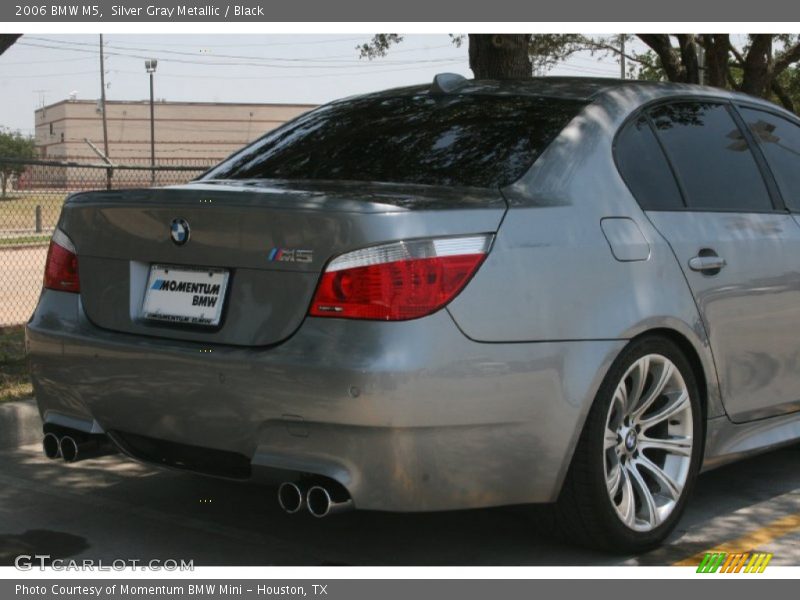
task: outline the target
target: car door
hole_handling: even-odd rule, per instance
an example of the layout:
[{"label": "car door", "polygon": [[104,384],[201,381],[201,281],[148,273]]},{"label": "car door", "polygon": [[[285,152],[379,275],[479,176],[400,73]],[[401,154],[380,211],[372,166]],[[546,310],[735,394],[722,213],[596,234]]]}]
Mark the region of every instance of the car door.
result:
[{"label": "car door", "polygon": [[739,106],[738,110],[756,141],[759,149],[763,155],[776,182],[784,204],[792,214],[795,221],[800,226],[800,120],[751,106]]},{"label": "car door", "polygon": [[656,138],[665,161],[673,173],[683,206],[643,206],[650,220],[670,244],[682,268],[706,328],[717,369],[724,405],[732,421],[743,422],[800,409],[800,228],[780,203],[774,182],[731,105],[715,100],[680,100],[650,108],[643,117]]}]

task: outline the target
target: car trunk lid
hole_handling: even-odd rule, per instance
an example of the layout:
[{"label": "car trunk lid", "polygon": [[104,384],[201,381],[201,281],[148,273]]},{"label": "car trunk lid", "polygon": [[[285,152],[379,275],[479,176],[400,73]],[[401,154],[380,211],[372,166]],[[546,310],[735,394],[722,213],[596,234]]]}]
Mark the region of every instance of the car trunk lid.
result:
[{"label": "car trunk lid", "polygon": [[[499,190],[343,182],[295,182],[258,180],[195,183],[171,188],[94,192],[75,195],[65,204],[60,225],[78,250],[82,305],[89,319],[99,327],[121,332],[192,341],[250,346],[268,346],[286,340],[303,322],[324,265],[338,254],[376,244],[405,239],[497,232],[506,206]],[[219,322],[214,325],[156,320],[143,309],[148,289],[169,279],[150,274],[152,268],[227,274],[225,294],[220,299]],[[179,244],[171,236],[173,221],[186,227],[187,242]],[[199,297],[212,288],[193,288],[187,291]]]}]

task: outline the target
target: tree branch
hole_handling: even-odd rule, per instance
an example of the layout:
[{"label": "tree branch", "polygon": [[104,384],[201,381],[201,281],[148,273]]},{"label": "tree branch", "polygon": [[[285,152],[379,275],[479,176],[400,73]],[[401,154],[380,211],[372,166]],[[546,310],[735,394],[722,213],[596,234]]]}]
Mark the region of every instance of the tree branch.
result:
[{"label": "tree branch", "polygon": [[677,54],[673,48],[668,34],[637,34],[640,40],[652,49],[658,57],[669,81],[678,82],[684,81],[685,73],[679,61]]},{"label": "tree branch", "polygon": [[640,64],[645,64],[647,63],[636,55],[621,52],[619,48],[604,42],[600,42],[587,38],[586,43],[586,50],[599,50],[611,52],[618,56],[624,56],[626,60]]},{"label": "tree branch", "polygon": [[795,110],[794,103],[790,95],[786,91],[780,84],[777,80],[773,79],[771,86],[771,90],[780,101],[783,106],[789,111],[794,112]]},{"label": "tree branch", "polygon": [[402,35],[394,34],[375,34],[370,42],[356,46],[356,50],[359,50],[359,58],[366,58],[370,60],[380,57],[384,57],[392,46],[400,43],[403,39]]},{"label": "tree branch", "polygon": [[777,76],[789,67],[794,63],[800,61],[800,41],[797,44],[781,53],[781,54],[775,61],[773,68],[773,76]]}]

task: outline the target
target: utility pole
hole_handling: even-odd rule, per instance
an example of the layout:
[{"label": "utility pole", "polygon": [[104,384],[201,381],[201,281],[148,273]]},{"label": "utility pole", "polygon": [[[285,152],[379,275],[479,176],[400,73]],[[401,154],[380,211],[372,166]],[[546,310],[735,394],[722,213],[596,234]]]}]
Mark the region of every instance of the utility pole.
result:
[{"label": "utility pole", "polygon": [[619,37],[620,41],[620,59],[621,79],[626,79],[626,39],[625,41],[626,35],[621,33]]},{"label": "utility pole", "polygon": [[[107,158],[109,154],[108,135],[107,125],[106,102],[104,64],[104,47],[103,34],[99,34],[100,52],[100,65],[101,103],[102,124],[103,134],[104,153]],[[111,189],[112,185],[112,172],[110,168],[106,170],[107,178],[107,189]]]},{"label": "utility pole", "polygon": [[151,184],[155,186],[155,144],[154,121],[154,76],[157,66],[157,59],[147,59],[145,63],[146,72],[149,74],[150,92],[150,120],[151,154]]}]

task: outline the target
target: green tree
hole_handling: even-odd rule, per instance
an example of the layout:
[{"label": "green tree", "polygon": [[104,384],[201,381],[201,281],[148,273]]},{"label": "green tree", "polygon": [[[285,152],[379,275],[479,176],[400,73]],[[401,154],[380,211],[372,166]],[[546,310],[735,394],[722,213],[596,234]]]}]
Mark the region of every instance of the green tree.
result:
[{"label": "green tree", "polygon": [[[625,52],[629,73],[643,79],[690,83],[700,83],[701,79],[708,85],[741,91],[773,100],[790,110],[800,109],[800,99],[797,94],[797,69],[800,62],[800,34],[750,34],[737,46],[728,34],[646,34],[594,37],[575,34],[471,34],[467,36],[451,36],[455,44],[462,44],[466,38],[469,45],[469,65],[477,79],[514,79],[530,77],[545,71],[579,51],[621,56],[621,39],[628,41],[637,38],[649,48],[646,52]],[[369,43],[358,47],[362,57],[372,59],[385,55],[393,45],[401,42],[403,38],[396,34],[377,34]]]},{"label": "green tree", "polygon": [[[572,53],[586,48],[588,38],[579,34],[471,34],[467,35],[450,35],[455,46],[461,46],[465,41],[468,43],[469,65],[477,79],[515,79],[532,77],[535,72],[544,72],[559,62],[566,60]],[[397,34],[376,34],[368,43],[357,46],[360,56],[371,60],[385,56],[393,46],[403,41],[403,37]]]},{"label": "green tree", "polygon": [[[796,112],[800,109],[800,35],[753,34],[747,37],[747,41],[740,47],[734,46],[728,34],[705,34],[681,36],[682,40],[674,44],[667,34],[638,36],[648,43],[651,49],[634,57],[636,62],[631,74],[640,79],[699,83],[701,70],[699,61],[695,65],[696,53],[702,49],[706,56],[703,82],[708,85],[740,91],[766,98]],[[693,54],[694,58],[683,58]]]},{"label": "green tree", "polygon": [[[0,159],[10,159],[20,161],[33,159],[36,155],[35,143],[33,138],[28,136],[24,136],[18,132],[12,132],[0,131]],[[12,162],[0,162],[0,183],[2,187],[2,198],[6,197],[8,183],[12,177],[21,175],[25,169],[25,165]]]},{"label": "green tree", "polygon": [[800,61],[800,34],[749,34],[744,44],[737,47],[729,34],[639,34],[638,38],[646,44],[658,58],[657,68],[663,73],[663,78],[670,81],[696,83],[701,82],[701,68],[700,51],[705,55],[705,67],[702,71],[704,83],[716,87],[727,88],[778,101],[790,110],[796,110],[796,101],[785,87],[789,81],[791,73]]}]

